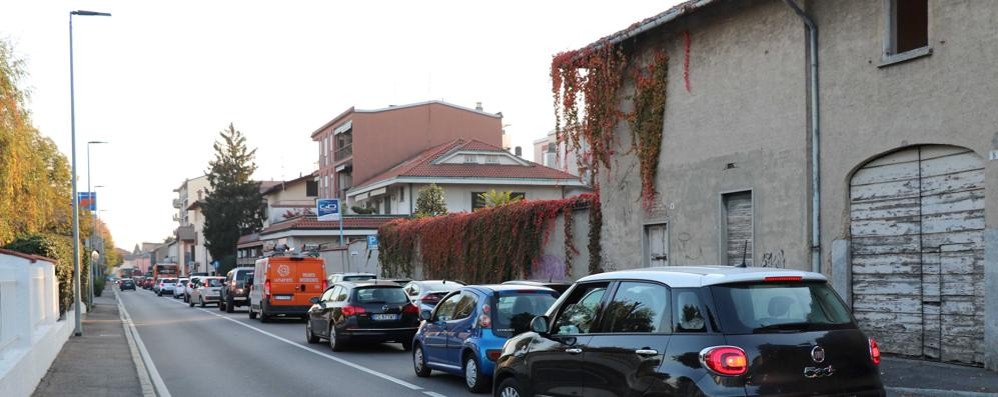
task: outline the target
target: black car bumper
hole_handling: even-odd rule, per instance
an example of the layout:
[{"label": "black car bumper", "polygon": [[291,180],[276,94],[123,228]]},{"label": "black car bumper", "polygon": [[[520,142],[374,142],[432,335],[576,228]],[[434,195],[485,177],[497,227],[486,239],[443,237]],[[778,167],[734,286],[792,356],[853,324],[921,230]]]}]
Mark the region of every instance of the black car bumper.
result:
[{"label": "black car bumper", "polygon": [[269,316],[278,315],[287,315],[302,316],[307,315],[310,306],[282,305],[274,305],[265,301],[263,310],[265,314]]},{"label": "black car bumper", "polygon": [[407,342],[412,340],[418,328],[414,327],[411,328],[407,327],[405,328],[373,328],[369,329],[361,328],[350,328],[341,330],[337,330],[337,334],[348,337],[352,340],[371,341],[386,341]]}]

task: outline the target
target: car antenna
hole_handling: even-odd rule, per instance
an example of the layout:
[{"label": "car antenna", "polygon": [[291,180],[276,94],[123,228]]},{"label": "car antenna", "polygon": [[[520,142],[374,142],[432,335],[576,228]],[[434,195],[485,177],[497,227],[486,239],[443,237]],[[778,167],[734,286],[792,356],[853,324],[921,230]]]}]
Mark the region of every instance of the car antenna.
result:
[{"label": "car antenna", "polygon": [[743,255],[741,263],[735,267],[739,267],[743,268],[747,267],[746,264],[747,250],[748,240],[745,240],[743,247]]}]

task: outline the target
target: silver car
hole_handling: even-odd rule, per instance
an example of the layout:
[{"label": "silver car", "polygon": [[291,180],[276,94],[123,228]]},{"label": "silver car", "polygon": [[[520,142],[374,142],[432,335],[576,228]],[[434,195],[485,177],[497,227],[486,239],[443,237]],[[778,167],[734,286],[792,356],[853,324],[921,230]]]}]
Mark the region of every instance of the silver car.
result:
[{"label": "silver car", "polygon": [[207,304],[219,304],[221,300],[221,291],[224,281],[224,277],[201,277],[196,285],[193,286],[189,301],[189,306],[192,307],[197,304],[205,308]]},{"label": "silver car", "polygon": [[176,278],[160,278],[155,288],[155,292],[156,292],[158,296],[162,296],[167,293],[172,294],[174,290],[177,280]]},{"label": "silver car", "polygon": [[189,282],[189,278],[179,278],[173,289],[173,298],[179,298],[183,297]]}]

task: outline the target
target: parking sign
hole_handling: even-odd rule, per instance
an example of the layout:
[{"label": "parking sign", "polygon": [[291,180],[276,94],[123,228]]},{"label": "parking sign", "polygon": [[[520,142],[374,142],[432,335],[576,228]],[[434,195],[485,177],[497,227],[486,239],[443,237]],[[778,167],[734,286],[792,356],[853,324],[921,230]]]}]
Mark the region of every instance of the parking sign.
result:
[{"label": "parking sign", "polygon": [[341,219],[340,203],[338,198],[334,198],[330,199],[317,199],[316,203],[317,207],[316,214],[317,212],[317,220],[322,221],[337,221]]},{"label": "parking sign", "polygon": [[368,235],[367,237],[368,249],[370,250],[377,249],[379,241],[378,240],[378,236],[376,235]]}]

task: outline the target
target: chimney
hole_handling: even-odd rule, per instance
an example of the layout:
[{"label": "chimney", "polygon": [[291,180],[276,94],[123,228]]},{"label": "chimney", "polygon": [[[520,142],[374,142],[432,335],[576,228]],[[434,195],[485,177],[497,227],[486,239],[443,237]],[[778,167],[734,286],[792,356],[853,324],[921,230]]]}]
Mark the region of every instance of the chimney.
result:
[{"label": "chimney", "polygon": [[475,110],[479,111],[483,111],[483,109],[482,102],[476,102],[476,105]]},{"label": "chimney", "polygon": [[522,148],[521,146],[517,146],[514,148],[514,152],[515,156],[520,157],[522,157]]}]

